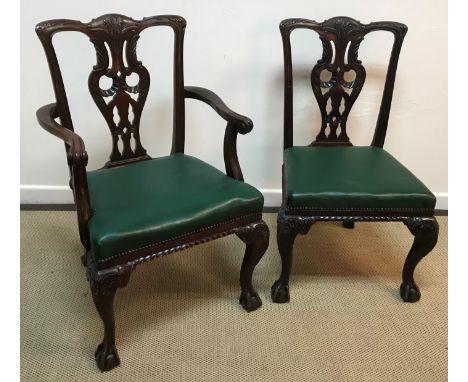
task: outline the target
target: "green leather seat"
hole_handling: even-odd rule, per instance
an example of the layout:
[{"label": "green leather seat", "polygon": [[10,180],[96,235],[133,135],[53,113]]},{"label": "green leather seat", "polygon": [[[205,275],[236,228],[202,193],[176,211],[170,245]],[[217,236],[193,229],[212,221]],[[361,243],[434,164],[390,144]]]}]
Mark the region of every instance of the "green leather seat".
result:
[{"label": "green leather seat", "polygon": [[327,210],[342,209],[376,209],[380,210],[395,209],[405,209],[430,210],[435,207],[436,198],[425,185],[397,160],[382,148],[374,147],[292,147],[284,150],[284,164],[286,208],[290,210],[302,210],[323,209]]},{"label": "green leather seat", "polygon": [[121,255],[125,255],[139,249],[200,231],[207,228],[255,214],[260,214],[263,207],[263,196],[257,189],[245,183],[233,179],[199,159],[183,154],[169,156],[113,168],[103,169],[88,172],[88,184],[90,200],[93,215],[88,224],[92,249],[98,262]]}]

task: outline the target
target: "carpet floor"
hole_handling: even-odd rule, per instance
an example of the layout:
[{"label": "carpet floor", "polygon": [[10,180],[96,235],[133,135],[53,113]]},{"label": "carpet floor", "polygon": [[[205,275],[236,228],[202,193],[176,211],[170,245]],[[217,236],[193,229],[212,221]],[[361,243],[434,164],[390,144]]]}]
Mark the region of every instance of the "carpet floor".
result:
[{"label": "carpet floor", "polygon": [[290,285],[292,301],[288,304],[273,304],[268,291],[281,270],[276,241],[276,215],[264,213],[264,219],[271,229],[270,247],[254,272],[254,284],[263,300],[263,307],[252,313],[244,312],[237,301],[239,293],[238,274],[243,254],[243,243],[234,235],[145,263],[134,271],[126,288],[118,290],[116,300],[117,346],[122,364],[110,372],[102,373],[96,368],[93,353],[102,336],[102,324],[93,304],[81,258],[75,212],[21,211],[21,381],[335,381],[357,382],[374,381],[447,381],[447,217],[438,217],[440,232],[438,245],[419,265],[416,271],[416,280],[422,292],[422,299],[416,304],[403,304],[398,295],[402,266],[413,237],[402,223],[357,223],[354,230],[344,229],[338,222],[316,223],[307,235],[297,237]]}]

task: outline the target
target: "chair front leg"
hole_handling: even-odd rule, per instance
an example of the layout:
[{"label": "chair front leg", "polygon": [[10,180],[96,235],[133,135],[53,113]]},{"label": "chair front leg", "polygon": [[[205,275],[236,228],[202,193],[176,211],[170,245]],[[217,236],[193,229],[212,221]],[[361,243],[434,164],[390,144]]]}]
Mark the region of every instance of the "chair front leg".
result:
[{"label": "chair front leg", "polygon": [[88,266],[88,277],[94,302],[97,310],[104,324],[104,336],[103,340],[97,348],[95,353],[95,357],[98,368],[102,371],[108,371],[119,365],[120,361],[115,344],[115,324],[113,304],[115,294],[117,289],[125,286],[129,279],[132,270],[132,266],[128,265],[117,266],[98,271],[94,267],[94,262]]},{"label": "chair front leg", "polygon": [[404,223],[415,237],[413,244],[406,259],[403,270],[402,277],[403,281],[400,288],[400,295],[404,302],[416,302],[419,300],[421,295],[419,289],[414,280],[414,271],[417,265],[423,257],[424,257],[433,249],[437,242],[438,238],[438,223],[434,217],[425,217],[423,218],[417,217],[407,219]]},{"label": "chair front leg", "polygon": [[252,285],[252,278],[253,272],[256,266],[265,253],[269,243],[269,229],[265,222],[262,220],[237,229],[236,234],[246,245],[246,249],[241,268],[240,275],[241,294],[239,300],[240,303],[245,310],[250,312],[259,308],[263,304],[258,294],[254,289]]},{"label": "chair front leg", "polygon": [[282,266],[281,276],[273,285],[271,289],[271,296],[274,303],[285,303],[290,300],[289,289],[289,280],[292,261],[292,256],[293,246],[296,236],[299,234],[306,235],[309,231],[311,226],[315,223],[315,219],[312,217],[289,217],[282,211],[279,212],[277,220],[277,243],[281,258]]}]

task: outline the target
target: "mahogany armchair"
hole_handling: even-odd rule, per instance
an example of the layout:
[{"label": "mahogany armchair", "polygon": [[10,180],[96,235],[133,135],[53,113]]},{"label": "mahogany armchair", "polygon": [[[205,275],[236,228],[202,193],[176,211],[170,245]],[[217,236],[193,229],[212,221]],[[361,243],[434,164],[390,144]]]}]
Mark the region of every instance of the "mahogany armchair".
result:
[{"label": "mahogany armchair", "polygon": [[[366,25],[347,17],[336,17],[320,23],[304,19],[286,19],[279,24],[283,44],[285,81],[284,96],[283,203],[278,215],[277,240],[282,262],[281,277],[273,284],[271,292],[273,301],[279,303],[289,302],[289,281],[294,240],[298,234],[305,235],[316,221],[342,221],[345,228],[353,228],[356,221],[369,222],[380,221],[403,222],[415,237],[403,268],[400,296],[406,302],[417,302],[421,295],[413,277],[415,268],[421,259],[433,249],[438,239],[438,223],[434,217],[435,197],[423,183],[396,159],[383,149],[387,128],[397,65],[401,47],[407,28],[404,24],[393,22],[374,22]],[[373,139],[370,146],[356,147],[352,145],[347,133],[347,117],[364,84],[366,72],[358,57],[360,44],[366,35],[375,31],[387,31],[393,34],[394,40],[384,87],[382,100]],[[290,35],[292,31],[299,28],[312,30],[318,34],[323,46],[323,55],[311,71],[311,85],[320,109],[322,121],[319,133],[309,146],[293,146],[293,100],[292,67]]]},{"label": "mahogany armchair", "polygon": [[[262,219],[263,197],[259,191],[244,182],[236,151],[236,134],[247,134],[254,128],[251,120],[232,111],[211,91],[197,87],[184,87],[183,72],[183,40],[186,21],[180,16],[167,15],[150,17],[137,21],[122,15],[108,13],[87,23],[71,20],[52,20],[39,23],[36,27],[37,34],[45,50],[55,92],[56,101],[37,110],[38,121],[43,128],[64,141],[70,173],[70,183],[77,209],[79,234],[85,253],[82,258],[90,285],[94,302],[104,325],[104,337],[95,354],[97,365],[102,371],[112,369],[120,363],[115,344],[115,329],[113,303],[116,290],[126,285],[134,268],[143,262],[230,234],[235,234],[247,245],[240,273],[241,294],[239,300],[245,310],[252,311],[261,306],[261,300],[252,286],[252,272],[268,247],[269,231]],[[83,140],[74,130],[60,68],[52,41],[53,35],[64,31],[81,32],[88,36],[96,51],[97,62],[89,76],[88,85],[91,96],[105,119],[112,136],[112,150],[109,161],[100,170],[86,171],[88,158]],[[149,72],[137,58],[136,49],[140,33],[152,26],[167,26],[172,28],[174,35],[174,117],[172,150],[169,156],[152,159],[141,144],[139,132],[140,120],[150,84]],[[186,98],[197,99],[211,106],[227,123],[224,140],[224,156],[226,175],[199,159],[184,154],[185,113],[184,106]],[[101,89],[99,80],[105,76],[113,80],[110,89]],[[129,86],[126,80],[134,72],[139,78],[137,85]]]}]

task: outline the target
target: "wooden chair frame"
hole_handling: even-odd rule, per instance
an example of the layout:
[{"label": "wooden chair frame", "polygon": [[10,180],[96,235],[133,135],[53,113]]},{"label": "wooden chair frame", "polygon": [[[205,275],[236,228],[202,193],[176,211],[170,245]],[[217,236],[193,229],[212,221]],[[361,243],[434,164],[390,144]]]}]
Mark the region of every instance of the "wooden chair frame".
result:
[{"label": "wooden chair frame", "polygon": [[[240,273],[241,294],[239,300],[245,310],[252,311],[261,306],[261,300],[252,285],[252,272],[267,249],[269,238],[269,229],[263,221],[261,212],[196,233],[103,262],[97,262],[90,245],[88,223],[93,213],[89,201],[86,166],[88,159],[83,140],[74,130],[60,68],[52,41],[54,34],[65,31],[81,32],[88,36],[96,49],[97,62],[90,74],[88,84],[91,95],[107,122],[112,135],[113,149],[109,160],[104,167],[121,166],[138,161],[152,160],[140,142],[139,122],[150,84],[148,71],[136,57],[136,46],[141,31],[154,26],[166,26],[172,28],[174,35],[174,108],[173,137],[171,154],[183,153],[185,140],[185,98],[192,98],[208,104],[227,122],[224,139],[224,159],[227,176],[243,182],[243,177],[237,155],[236,144],[237,134],[248,134],[253,128],[252,121],[228,108],[219,97],[209,90],[197,87],[184,86],[183,71],[183,42],[186,22],[181,16],[169,15],[149,17],[138,21],[119,14],[106,14],[87,23],[66,19],[43,21],[36,26],[36,32],[45,50],[54,87],[56,102],[40,108],[37,112],[38,121],[44,129],[64,141],[70,173],[70,182],[77,209],[80,240],[85,249],[85,254],[82,259],[86,268],[94,302],[104,325],[104,337],[95,354],[97,365],[102,371],[111,369],[121,363],[115,345],[115,328],[113,302],[116,290],[126,285],[132,272],[137,265],[149,260],[234,233],[247,245]],[[121,119],[128,119],[129,103],[132,107],[134,115],[133,124],[123,129],[113,122],[113,108],[117,107]],[[139,75],[139,83],[134,86],[127,85],[125,79],[133,72]],[[105,76],[112,79],[113,85],[108,89],[100,89],[99,80]],[[138,100],[132,99],[128,93],[138,93]],[[123,150],[119,150],[118,139],[123,141]],[[113,100],[108,103],[103,99],[111,96]],[[135,148],[130,147],[132,138],[135,143]]]},{"label": "wooden chair frame", "polygon": [[[324,54],[314,67],[311,74],[312,89],[319,104],[322,120],[320,132],[310,146],[352,146],[347,134],[346,125],[348,114],[364,84],[366,73],[358,58],[359,45],[367,34],[376,31],[387,31],[393,34],[394,40],[384,87],[381,105],[371,146],[383,147],[386,134],[399,55],[407,29],[406,25],[396,22],[375,22],[368,24],[363,24],[349,17],[336,17],[320,23],[311,20],[294,18],[283,20],[279,25],[282,38],[284,58],[284,150],[293,146],[293,85],[290,35],[294,29],[307,29],[317,32],[322,42]],[[434,210],[400,208],[390,209],[330,209],[304,210],[287,208],[285,198],[284,171],[283,167],[283,202],[277,220],[277,241],[282,263],[281,277],[272,285],[271,294],[274,302],[280,303],[289,302],[289,282],[294,240],[298,234],[305,235],[316,221],[342,221],[345,228],[353,228],[356,221],[369,222],[380,221],[403,222],[415,237],[403,268],[400,296],[406,302],[417,302],[420,298],[420,291],[414,280],[414,270],[421,259],[430,252],[437,243],[438,233],[438,224],[434,216]],[[320,80],[321,71],[331,71],[331,78],[326,81]],[[355,80],[347,81],[344,74],[350,71],[355,71]]]}]

